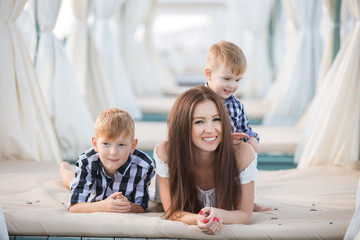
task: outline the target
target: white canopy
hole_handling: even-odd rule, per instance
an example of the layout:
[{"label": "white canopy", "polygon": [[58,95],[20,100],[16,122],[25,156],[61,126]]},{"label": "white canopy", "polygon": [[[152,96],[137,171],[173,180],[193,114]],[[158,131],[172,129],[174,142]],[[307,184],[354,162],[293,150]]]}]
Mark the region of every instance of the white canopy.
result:
[{"label": "white canopy", "polygon": [[81,152],[91,146],[91,136],[93,135],[94,121],[80,93],[73,70],[70,65],[69,60],[61,43],[52,33],[58,14],[61,0],[47,1],[49,0],[38,0],[33,2],[39,31],[39,36],[38,49],[36,57],[36,71],[47,109],[56,132],[63,158],[67,160],[75,160]]},{"label": "white canopy", "polygon": [[356,20],[356,24],[346,44],[342,46],[324,81],[322,88],[315,97],[306,127],[295,156],[295,161],[298,162],[298,168],[303,168],[311,166],[320,165],[335,164],[347,162],[354,162],[359,160],[360,130],[360,27],[360,0],[347,0],[349,6]]},{"label": "white canopy", "polygon": [[114,34],[116,30],[111,28],[110,22],[110,18],[114,16],[123,3],[123,1],[115,0],[108,0],[106,1],[100,0],[95,1],[94,12],[95,21],[93,27],[94,39],[101,58],[101,61],[104,67],[106,78],[109,82],[114,96],[119,107],[127,111],[136,119],[141,119],[142,114],[140,109],[138,106],[135,94],[131,85],[130,80],[121,55],[120,45],[117,41]]},{"label": "white canopy", "polygon": [[93,0],[73,0],[72,2],[74,17],[75,15],[76,21],[74,27],[67,41],[66,48],[72,66],[75,72],[81,94],[84,98],[89,110],[93,117],[95,119],[99,113],[108,108],[117,106],[117,105],[110,83],[107,78],[99,53],[90,30],[90,28],[87,22],[88,17],[93,6]]},{"label": "white canopy", "polygon": [[0,3],[0,95],[0,113],[1,117],[0,124],[0,140],[1,144],[0,151],[1,155],[5,158],[16,159],[26,159],[38,161],[55,162],[59,162],[62,160],[56,136],[47,111],[45,105],[35,72],[34,68],[29,56],[27,48],[17,27],[16,20],[23,8],[26,1],[1,0]]},{"label": "white canopy", "polygon": [[275,81],[267,96],[270,107],[263,121],[263,124],[294,125],[304,113],[313,97],[317,80],[322,49],[321,38],[318,27],[320,19],[321,7],[321,1],[305,0],[301,1],[293,0],[282,1],[285,11],[293,26],[295,31],[291,34],[287,46],[286,55],[283,64]]}]

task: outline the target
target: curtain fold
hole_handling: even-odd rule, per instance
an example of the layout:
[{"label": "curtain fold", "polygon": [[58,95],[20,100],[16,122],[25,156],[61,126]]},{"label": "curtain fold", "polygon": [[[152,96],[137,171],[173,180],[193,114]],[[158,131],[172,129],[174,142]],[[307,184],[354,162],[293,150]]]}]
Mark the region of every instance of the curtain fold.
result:
[{"label": "curtain fold", "polygon": [[114,33],[115,31],[111,27],[110,20],[119,9],[123,3],[123,1],[116,0],[108,1],[96,0],[94,8],[95,21],[93,27],[94,39],[104,66],[105,72],[110,85],[119,107],[127,111],[136,119],[141,119],[142,115],[141,111],[138,105],[134,91],[130,83],[127,71],[126,71],[122,57],[120,54],[120,43],[116,41]]},{"label": "curtain fold", "polygon": [[270,103],[270,107],[263,121],[264,124],[271,125],[292,125],[296,124],[307,108],[314,95],[318,74],[322,50],[321,37],[318,29],[321,13],[321,2],[309,0],[300,1],[292,0],[281,1],[285,11],[293,27],[293,33],[290,33],[289,43],[287,46],[285,58],[277,77],[271,88],[266,96],[267,101]]},{"label": "curtain fold", "polygon": [[103,64],[100,57],[88,24],[87,21],[94,2],[91,0],[73,0],[72,3],[73,11],[76,21],[71,33],[67,41],[66,47],[66,51],[70,59],[71,65],[75,72],[76,78],[80,92],[84,99],[93,118],[95,119],[100,112],[110,107],[116,107],[117,103],[106,75]]},{"label": "curtain fold", "polygon": [[240,87],[243,97],[248,98],[258,98],[263,97],[270,87],[272,82],[272,72],[270,66],[267,41],[268,36],[268,32],[267,32],[270,20],[272,5],[273,7],[273,0],[257,0],[253,1],[237,0],[237,8],[243,24],[245,28],[250,34],[247,40],[248,44],[245,44],[246,48],[242,48],[247,58],[247,69],[242,81],[240,83]]},{"label": "curtain fold", "polygon": [[91,136],[93,135],[94,121],[80,93],[76,80],[75,75],[70,65],[69,60],[61,43],[53,34],[53,29],[55,25],[61,2],[61,0],[55,0],[51,1],[45,0],[33,0],[36,11],[36,17],[39,28],[39,37],[38,50],[36,60],[36,71],[48,111],[55,129],[59,143],[62,157],[67,160],[75,160],[80,153],[91,146]]},{"label": "curtain fold", "polygon": [[16,24],[16,20],[23,8],[26,1],[0,0],[0,102],[0,112],[1,116],[0,125],[0,139],[1,143],[0,152],[2,157],[8,159],[25,159],[39,161],[60,163],[62,160],[58,144],[54,130],[46,108],[32,62],[31,62],[28,51],[21,34]]},{"label": "curtain fold", "polygon": [[148,0],[126,0],[123,10],[121,13],[121,25],[123,28],[122,34],[123,38],[123,47],[122,49],[126,67],[135,91],[138,96],[159,96],[163,95],[163,90],[161,85],[159,85],[158,79],[151,59],[143,43],[145,38],[145,25],[144,21],[146,18],[151,7],[152,2]]},{"label": "curtain fold", "polygon": [[317,93],[313,103],[309,118],[295,154],[295,162],[298,162],[298,168],[304,168],[319,165],[323,165],[340,164],[350,162],[354,162],[359,160],[360,114],[360,17],[360,0],[348,0],[347,2],[356,19],[356,23],[350,36],[347,42],[342,45],[325,79],[321,90]]},{"label": "curtain fold", "polygon": [[333,47],[334,43],[333,38],[335,27],[335,17],[334,12],[335,8],[335,4],[334,0],[322,0],[323,3],[325,7],[325,13],[326,13],[328,17],[326,18],[330,21],[327,26],[323,26],[323,27],[328,28],[325,34],[327,36],[323,38],[324,42],[324,46],[323,53],[320,66],[319,75],[316,89],[320,89],[326,75],[326,74],[331,66],[332,62],[332,55]]}]

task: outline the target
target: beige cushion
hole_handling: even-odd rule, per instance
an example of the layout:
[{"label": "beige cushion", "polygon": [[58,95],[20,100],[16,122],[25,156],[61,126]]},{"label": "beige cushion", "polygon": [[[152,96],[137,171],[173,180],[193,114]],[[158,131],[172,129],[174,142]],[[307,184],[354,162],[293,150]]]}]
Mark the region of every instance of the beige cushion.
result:
[{"label": "beige cushion", "polygon": [[355,209],[355,197],[360,171],[355,169],[354,165],[345,167],[329,166],[298,170],[260,171],[260,177],[257,183],[257,195],[258,203],[276,208],[277,211],[254,213],[250,225],[225,225],[217,236],[208,236],[200,232],[196,226],[190,226],[183,223],[165,220],[161,217],[162,213],[128,214],[104,213],[81,214],[68,212],[66,206],[69,196],[69,190],[62,186],[59,175],[59,168],[56,164],[17,160],[0,160],[0,200],[10,235],[36,235],[69,236],[118,237],[179,238],[219,239],[289,239],[293,238],[312,239],[316,238],[329,239],[342,239]]}]

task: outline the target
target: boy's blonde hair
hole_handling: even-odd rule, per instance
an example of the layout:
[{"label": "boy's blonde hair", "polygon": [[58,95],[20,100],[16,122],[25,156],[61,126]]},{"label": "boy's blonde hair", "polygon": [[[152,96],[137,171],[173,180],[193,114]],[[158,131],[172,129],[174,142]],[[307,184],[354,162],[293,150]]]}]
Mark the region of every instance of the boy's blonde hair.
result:
[{"label": "boy's blonde hair", "polygon": [[238,46],[233,43],[225,41],[220,41],[209,48],[206,58],[206,67],[210,69],[215,69],[223,64],[224,68],[230,67],[232,73],[236,75],[244,74],[247,66],[247,62],[244,54],[242,50]]},{"label": "boy's blonde hair", "polygon": [[133,119],[129,113],[124,110],[115,108],[109,108],[98,115],[95,124],[95,136],[97,137],[101,136],[109,139],[113,139],[119,136],[124,132],[126,137],[130,136],[133,140],[135,132],[135,123]]}]

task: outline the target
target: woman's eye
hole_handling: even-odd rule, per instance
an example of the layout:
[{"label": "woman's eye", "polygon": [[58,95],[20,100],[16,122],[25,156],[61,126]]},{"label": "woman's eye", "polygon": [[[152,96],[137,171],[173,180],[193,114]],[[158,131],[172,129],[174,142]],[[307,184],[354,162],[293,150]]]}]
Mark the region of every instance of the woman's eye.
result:
[{"label": "woman's eye", "polygon": [[194,122],[196,123],[194,124],[200,124],[204,122],[202,120],[198,120]]},{"label": "woman's eye", "polygon": [[219,118],[214,118],[213,122],[214,121],[221,121],[221,119]]}]

